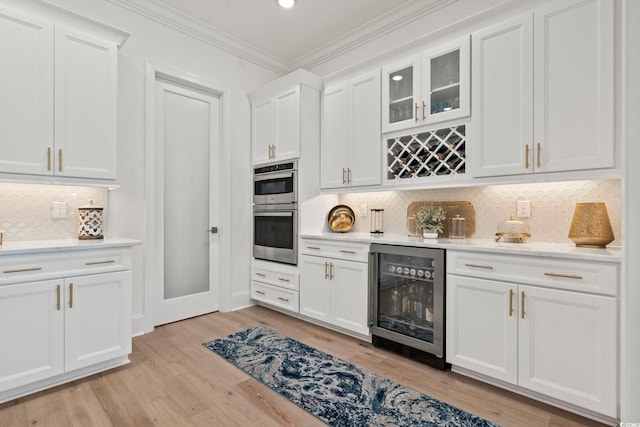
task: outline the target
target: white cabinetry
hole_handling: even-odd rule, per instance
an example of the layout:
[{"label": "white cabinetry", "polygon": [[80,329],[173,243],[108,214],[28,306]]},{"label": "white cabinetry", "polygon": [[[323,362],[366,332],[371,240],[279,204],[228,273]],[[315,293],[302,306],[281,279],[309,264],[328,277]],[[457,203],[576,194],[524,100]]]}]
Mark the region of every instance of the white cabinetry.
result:
[{"label": "white cabinetry", "polygon": [[298,314],[299,308],[299,273],[297,267],[277,263],[258,260],[254,259],[252,262],[251,298],[255,300],[280,309],[293,312]]},{"label": "white cabinetry", "polygon": [[0,172],[15,174],[50,175],[70,178],[116,179],[117,117],[117,44],[59,24],[0,8],[0,36],[4,41],[0,46],[0,52],[6,64],[0,70],[0,83],[3,95],[0,101],[0,110],[7,123],[0,128],[0,139],[4,142],[0,157]]},{"label": "white cabinetry", "polygon": [[383,68],[382,113],[383,132],[388,132],[450,120],[468,116],[470,112],[470,38],[466,36],[447,43],[440,44],[418,56],[411,57],[406,60]]},{"label": "white cabinetry", "polygon": [[608,168],[615,167],[614,120],[614,2],[599,0],[562,0],[473,34],[472,58],[473,122],[472,138],[474,173],[476,177]]},{"label": "white cabinetry", "polygon": [[313,121],[317,122],[318,118],[310,116],[317,113],[317,107],[321,85],[320,79],[303,70],[298,70],[259,89],[250,94],[252,117],[252,161],[253,165],[298,158],[301,152],[301,140],[305,134],[305,128]]},{"label": "white cabinetry", "polygon": [[617,300],[618,266],[613,264],[502,255],[495,255],[447,251],[447,361],[464,373],[475,373],[519,388],[613,418],[617,417],[617,363],[618,359],[617,326]]},{"label": "white cabinetry", "polygon": [[5,401],[128,362],[127,356],[131,351],[131,263],[130,248],[59,252],[54,254],[33,254],[0,256],[0,323],[11,326],[0,329],[0,341],[4,345],[0,356],[0,402]]},{"label": "white cabinetry", "polygon": [[322,115],[321,169],[321,188],[333,188],[376,185],[381,183],[380,116],[380,70],[378,69],[342,83],[327,86],[323,92]]},{"label": "white cabinetry", "polygon": [[300,314],[307,316],[333,326],[362,335],[368,336],[369,332],[367,324],[368,294],[368,265],[367,261],[368,245],[349,243],[337,243],[325,241],[305,239],[302,244],[302,250],[303,254],[300,258],[301,277],[300,292]]}]

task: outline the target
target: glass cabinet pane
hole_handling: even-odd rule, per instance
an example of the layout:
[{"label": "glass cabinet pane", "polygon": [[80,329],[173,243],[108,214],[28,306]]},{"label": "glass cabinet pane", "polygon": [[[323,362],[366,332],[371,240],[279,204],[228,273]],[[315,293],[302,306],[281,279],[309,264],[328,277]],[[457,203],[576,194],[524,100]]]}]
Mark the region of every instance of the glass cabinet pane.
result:
[{"label": "glass cabinet pane", "polygon": [[435,114],[460,108],[460,50],[456,50],[446,54],[432,58],[430,62],[431,79],[430,84],[431,89],[430,96],[430,106],[431,114]]},{"label": "glass cabinet pane", "polygon": [[408,67],[388,74],[389,82],[389,123],[394,123],[412,119],[413,117],[413,66]]}]

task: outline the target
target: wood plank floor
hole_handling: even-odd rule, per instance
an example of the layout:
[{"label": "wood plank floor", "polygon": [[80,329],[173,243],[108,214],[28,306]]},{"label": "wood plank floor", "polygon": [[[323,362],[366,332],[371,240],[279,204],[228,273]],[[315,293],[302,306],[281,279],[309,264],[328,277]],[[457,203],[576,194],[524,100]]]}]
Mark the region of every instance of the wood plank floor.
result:
[{"label": "wood plank floor", "polygon": [[261,324],[331,354],[506,427],[569,426],[597,426],[601,424],[448,371],[443,372],[359,340],[334,332],[262,307],[257,306],[230,313],[215,313],[159,327],[152,333],[134,338],[130,365],[122,367],[0,405],[0,427],[37,426],[63,427],[74,426],[275,426],[320,426],[325,425],[295,405],[250,377],[201,345],[204,342]]}]

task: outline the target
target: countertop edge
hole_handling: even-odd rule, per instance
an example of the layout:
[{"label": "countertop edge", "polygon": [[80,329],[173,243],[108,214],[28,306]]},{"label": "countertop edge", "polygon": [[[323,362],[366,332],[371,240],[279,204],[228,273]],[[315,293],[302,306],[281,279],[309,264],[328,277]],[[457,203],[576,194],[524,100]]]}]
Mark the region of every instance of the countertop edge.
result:
[{"label": "countertop edge", "polygon": [[89,250],[136,246],[142,244],[140,240],[125,238],[107,238],[103,239],[88,240],[70,239],[50,240],[30,241],[4,242],[0,247],[0,256],[43,253],[62,251],[70,251]]}]

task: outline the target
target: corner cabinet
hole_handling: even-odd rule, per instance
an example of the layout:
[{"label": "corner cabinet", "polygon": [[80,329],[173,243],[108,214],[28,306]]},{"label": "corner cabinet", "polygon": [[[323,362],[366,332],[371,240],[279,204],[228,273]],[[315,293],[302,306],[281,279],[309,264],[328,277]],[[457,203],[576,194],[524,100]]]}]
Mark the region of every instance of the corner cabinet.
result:
[{"label": "corner cabinet", "polygon": [[305,131],[304,127],[307,120],[312,120],[308,116],[318,109],[311,104],[318,104],[321,82],[319,78],[303,70],[298,70],[271,83],[253,92],[249,96],[251,103],[251,109],[252,165],[255,165],[298,158],[301,153],[301,140]]},{"label": "corner cabinet", "polygon": [[302,243],[302,255],[300,259],[301,280],[300,285],[300,314],[319,321],[326,325],[334,326],[361,336],[368,336],[369,332],[367,323],[368,297],[368,245],[352,243],[305,239]]},{"label": "corner cabinet", "polygon": [[517,256],[470,253],[459,251],[447,251],[447,362],[451,363],[455,371],[485,379],[497,380],[493,384],[513,386],[515,391],[528,391],[536,393],[535,397],[545,396],[549,403],[568,404],[581,408],[587,414],[617,418],[618,374],[617,310],[618,264],[604,263]]},{"label": "corner cabinet", "polygon": [[321,188],[325,189],[377,185],[381,183],[380,120],[380,70],[378,69],[347,81],[327,86],[323,91],[322,102],[321,177]]},{"label": "corner cabinet", "polygon": [[473,141],[474,176],[479,177],[610,168],[615,167],[614,102],[614,2],[603,0],[562,0],[480,31],[472,35],[472,77],[473,127],[470,137]]},{"label": "corner cabinet", "polygon": [[13,326],[0,329],[0,340],[4,349],[0,354],[0,403],[110,368],[128,363],[128,356],[131,352],[131,248],[103,249],[61,251],[50,253],[0,256],[0,323]]},{"label": "corner cabinet", "polygon": [[5,42],[0,47],[0,53],[6,64],[0,71],[0,78],[3,96],[0,100],[0,108],[6,120],[0,131],[0,140],[5,142],[0,157],[0,173],[40,175],[111,180],[116,179],[117,119],[117,58],[118,44],[59,24],[11,10],[0,8],[0,36]]}]

